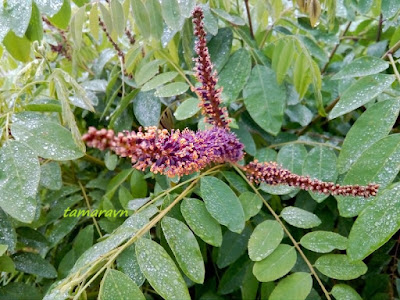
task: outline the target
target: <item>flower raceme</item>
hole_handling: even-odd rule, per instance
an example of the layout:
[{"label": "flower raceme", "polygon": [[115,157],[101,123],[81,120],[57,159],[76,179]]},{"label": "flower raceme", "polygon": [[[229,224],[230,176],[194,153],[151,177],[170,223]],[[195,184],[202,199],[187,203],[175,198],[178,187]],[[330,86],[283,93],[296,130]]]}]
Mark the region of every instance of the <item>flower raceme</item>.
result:
[{"label": "flower raceme", "polygon": [[290,171],[280,167],[274,162],[264,163],[260,163],[256,160],[251,162],[243,168],[247,174],[248,178],[255,183],[259,183],[263,182],[272,185],[276,185],[283,184],[298,187],[304,190],[308,190],[327,194],[347,196],[361,196],[366,198],[371,196],[375,196],[380,185],[374,184],[370,184],[366,186],[352,185],[348,185],[340,186],[339,184],[335,184],[331,182],[325,182],[311,178],[307,176],[301,176],[290,172]]},{"label": "flower raceme", "polygon": [[137,132],[122,132],[115,135],[113,130],[108,130],[104,129],[98,130],[94,127],[90,127],[88,132],[82,137],[88,146],[94,147],[101,150],[110,149],[120,156],[130,158],[135,169],[144,170],[149,167],[151,172],[165,174],[171,177],[178,175],[178,176],[187,175],[200,170],[213,163],[238,162],[243,156],[243,146],[239,141],[234,133],[225,130],[225,129],[217,127],[207,130],[194,132],[188,129],[182,131],[178,130],[174,130],[170,133],[164,129],[162,130],[155,127],[149,127],[141,129]]},{"label": "flower raceme", "polygon": [[[186,175],[199,171],[212,164],[229,163],[235,164],[243,158],[244,154],[243,150],[244,146],[238,139],[235,134],[229,131],[229,122],[226,108],[220,106],[221,102],[220,95],[222,88],[216,88],[217,78],[212,65],[206,43],[206,35],[203,22],[203,13],[201,7],[196,7],[193,13],[194,33],[198,38],[196,45],[197,59],[196,57],[195,76],[202,85],[194,90],[201,100],[202,113],[206,116],[206,122],[214,126],[210,129],[195,132],[189,129],[168,131],[154,127],[139,128],[137,132],[130,132],[126,131],[115,134],[113,130],[90,128],[83,138],[87,145],[102,150],[110,149],[119,156],[130,158],[134,168],[144,171],[149,168],[151,172],[164,174],[170,177]],[[246,165],[241,167],[246,173],[249,180],[258,183],[264,182],[273,185],[283,184],[321,193],[348,196],[359,196],[368,197],[376,195],[379,185],[375,184],[370,184],[366,186],[352,185],[341,186],[330,182],[325,182],[294,174],[273,162],[260,163],[256,160]]]},{"label": "flower raceme", "polygon": [[220,95],[222,91],[222,88],[216,88],[216,86],[218,79],[212,65],[206,41],[206,34],[203,21],[204,17],[202,9],[200,7],[196,7],[193,12],[194,34],[197,38],[195,49],[198,56],[195,60],[196,64],[194,69],[197,80],[201,83],[201,87],[194,88],[194,92],[198,95],[201,101],[199,106],[202,108],[202,112],[206,117],[205,121],[212,125],[225,128],[229,131],[229,124],[228,113],[226,107],[220,107],[221,101]]}]

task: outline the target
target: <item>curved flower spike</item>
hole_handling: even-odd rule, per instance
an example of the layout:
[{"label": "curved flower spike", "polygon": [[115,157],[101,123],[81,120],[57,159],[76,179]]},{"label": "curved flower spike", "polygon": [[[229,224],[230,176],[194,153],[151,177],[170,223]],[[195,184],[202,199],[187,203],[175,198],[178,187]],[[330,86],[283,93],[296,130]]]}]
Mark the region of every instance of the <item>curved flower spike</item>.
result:
[{"label": "curved flower spike", "polygon": [[154,127],[140,128],[138,132],[121,132],[115,135],[113,130],[108,130],[104,129],[98,130],[94,127],[90,127],[88,132],[82,137],[88,146],[102,150],[109,149],[113,151],[119,156],[131,158],[133,167],[139,170],[144,170],[149,167],[151,172],[164,174],[172,177],[176,175],[180,176],[187,175],[200,170],[213,163],[238,162],[243,156],[243,146],[239,141],[234,133],[229,132],[222,128],[215,127],[209,130],[195,132],[188,129],[182,131],[176,130],[170,133],[166,130],[161,130]]},{"label": "curved flower spike", "polygon": [[339,184],[335,184],[331,182],[323,182],[319,180],[312,179],[307,176],[302,176],[291,173],[290,171],[280,167],[275,162],[264,163],[260,163],[256,160],[243,167],[250,181],[258,183],[264,182],[271,185],[286,184],[286,185],[298,187],[304,190],[309,190],[321,193],[346,196],[361,196],[366,198],[372,196],[376,196],[379,186],[378,184],[368,184],[367,186],[351,185],[340,186]]},{"label": "curved flower spike", "polygon": [[228,126],[229,122],[227,110],[225,107],[220,107],[221,101],[220,95],[222,91],[222,88],[215,88],[218,81],[216,73],[213,69],[213,66],[211,62],[206,42],[206,34],[203,21],[204,17],[202,9],[200,7],[196,7],[193,12],[193,22],[195,26],[194,35],[198,37],[195,49],[198,56],[194,61],[196,62],[194,70],[195,70],[195,75],[197,79],[201,84],[201,86],[194,89],[194,90],[201,100],[200,106],[202,109],[202,114],[206,115],[205,121],[215,126],[225,128],[229,130]]}]

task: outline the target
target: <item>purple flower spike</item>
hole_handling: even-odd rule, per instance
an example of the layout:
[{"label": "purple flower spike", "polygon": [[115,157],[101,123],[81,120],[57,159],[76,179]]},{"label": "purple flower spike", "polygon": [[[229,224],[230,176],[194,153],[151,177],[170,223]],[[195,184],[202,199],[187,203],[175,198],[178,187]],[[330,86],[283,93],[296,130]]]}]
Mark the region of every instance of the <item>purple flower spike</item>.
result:
[{"label": "purple flower spike", "polygon": [[213,163],[238,162],[243,156],[243,146],[238,140],[235,134],[227,131],[225,129],[215,127],[209,130],[195,132],[188,129],[182,131],[176,130],[170,133],[166,130],[161,130],[154,127],[148,127],[143,130],[141,129],[137,132],[125,132],[115,135],[113,131],[104,129],[98,130],[90,126],[88,133],[83,136],[83,140],[90,146],[102,150],[109,149],[115,152],[118,156],[131,158],[134,168],[144,170],[149,167],[151,172],[165,174],[171,177],[178,175],[178,176],[187,175],[200,170]]}]

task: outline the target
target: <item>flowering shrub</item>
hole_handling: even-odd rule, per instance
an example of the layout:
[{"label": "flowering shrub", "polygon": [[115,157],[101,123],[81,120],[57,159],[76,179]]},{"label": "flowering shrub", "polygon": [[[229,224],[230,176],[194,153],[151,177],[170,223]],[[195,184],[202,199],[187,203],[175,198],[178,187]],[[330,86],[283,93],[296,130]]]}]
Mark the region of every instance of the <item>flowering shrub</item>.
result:
[{"label": "flowering shrub", "polygon": [[399,110],[400,76],[396,66],[400,45],[397,26],[400,6],[389,1],[374,7],[363,2],[343,5],[334,1],[300,1],[295,5],[277,1],[233,3],[225,1],[206,3],[163,1],[57,1],[46,5],[39,1],[7,1],[0,9],[1,72],[5,75],[0,80],[0,269],[2,273],[0,299],[215,299],[367,299],[394,298],[398,296],[398,231],[400,227],[400,190],[396,179],[400,168],[399,136],[396,127]]}]

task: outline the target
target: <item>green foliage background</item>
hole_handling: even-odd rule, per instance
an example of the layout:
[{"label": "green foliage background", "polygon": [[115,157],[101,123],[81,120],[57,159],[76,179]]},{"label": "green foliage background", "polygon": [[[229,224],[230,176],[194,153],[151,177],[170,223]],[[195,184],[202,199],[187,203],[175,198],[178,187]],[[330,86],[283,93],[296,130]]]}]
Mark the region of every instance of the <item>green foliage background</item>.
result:
[{"label": "green foliage background", "polygon": [[[397,120],[400,108],[400,76],[397,69],[400,55],[400,2],[396,0],[310,0],[306,10],[304,1],[258,0],[240,1],[220,0],[198,3],[204,10],[209,50],[223,90],[222,99],[232,118],[231,127],[245,146],[246,160],[275,161],[294,173],[343,184],[367,184],[373,182],[381,184],[378,196],[371,198],[326,196],[286,186],[252,185],[235,166],[223,165],[181,178],[172,178],[132,169],[130,162],[109,153],[85,148],[80,136],[91,126],[111,128],[116,131],[137,130],[139,126],[202,129],[207,128],[198,108],[199,101],[191,89],[197,84],[193,75],[194,38],[190,14],[197,2],[190,0],[30,1],[6,0],[0,4],[0,283],[0,299],[234,299],[398,299],[400,291],[398,255],[400,219],[400,138]],[[66,209],[128,210],[130,216],[63,217]]]}]

